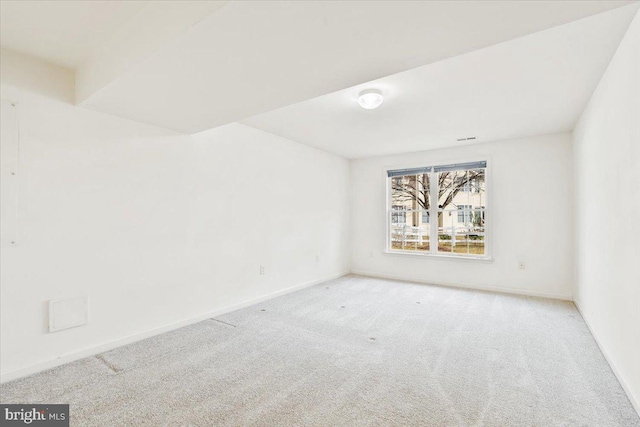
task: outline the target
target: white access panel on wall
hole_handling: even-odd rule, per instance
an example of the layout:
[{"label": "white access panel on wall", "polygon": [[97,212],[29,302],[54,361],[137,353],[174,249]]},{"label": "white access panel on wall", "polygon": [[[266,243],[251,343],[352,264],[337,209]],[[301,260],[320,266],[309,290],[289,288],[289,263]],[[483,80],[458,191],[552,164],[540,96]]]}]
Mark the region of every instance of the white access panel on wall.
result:
[{"label": "white access panel on wall", "polygon": [[18,107],[16,103],[6,100],[1,100],[0,115],[0,204],[1,209],[0,216],[0,244],[3,246],[14,246],[17,242],[18,196],[19,132]]},{"label": "white access panel on wall", "polygon": [[49,332],[55,332],[84,325],[88,323],[88,298],[84,296],[72,298],[53,300],[49,301]]}]

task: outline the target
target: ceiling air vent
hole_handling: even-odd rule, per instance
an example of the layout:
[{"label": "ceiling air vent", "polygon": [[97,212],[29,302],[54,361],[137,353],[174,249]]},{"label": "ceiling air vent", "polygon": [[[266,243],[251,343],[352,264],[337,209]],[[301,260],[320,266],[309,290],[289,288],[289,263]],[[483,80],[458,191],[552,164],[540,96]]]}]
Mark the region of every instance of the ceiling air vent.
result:
[{"label": "ceiling air vent", "polygon": [[467,141],[477,140],[476,139],[476,137],[475,136],[471,137],[461,138],[457,139],[458,142]]}]

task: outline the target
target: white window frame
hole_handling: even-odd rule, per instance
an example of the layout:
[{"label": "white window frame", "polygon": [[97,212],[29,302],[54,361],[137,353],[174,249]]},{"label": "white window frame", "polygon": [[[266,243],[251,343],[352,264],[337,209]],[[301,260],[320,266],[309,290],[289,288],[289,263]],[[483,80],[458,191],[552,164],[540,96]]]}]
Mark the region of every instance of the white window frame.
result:
[{"label": "white window frame", "polygon": [[[404,164],[384,167],[385,197],[384,217],[385,221],[385,245],[383,253],[390,255],[406,256],[448,260],[467,260],[485,262],[492,262],[492,247],[493,243],[492,232],[492,217],[491,198],[492,194],[491,171],[491,160],[490,156],[472,158],[430,161],[417,164]],[[484,203],[485,225],[485,251],[484,255],[453,254],[437,252],[437,246],[430,244],[429,252],[399,250],[391,248],[391,230],[390,226],[391,196],[391,179],[388,175],[388,171],[393,170],[419,168],[429,166],[435,167],[453,164],[479,162],[486,161],[485,176],[485,198]],[[437,218],[437,203],[431,203],[429,212],[430,216],[430,236],[438,235],[438,221],[432,219]],[[437,186],[431,185],[438,180],[432,175],[430,181],[430,199],[438,201]],[[432,170],[431,174],[437,174]]]}]

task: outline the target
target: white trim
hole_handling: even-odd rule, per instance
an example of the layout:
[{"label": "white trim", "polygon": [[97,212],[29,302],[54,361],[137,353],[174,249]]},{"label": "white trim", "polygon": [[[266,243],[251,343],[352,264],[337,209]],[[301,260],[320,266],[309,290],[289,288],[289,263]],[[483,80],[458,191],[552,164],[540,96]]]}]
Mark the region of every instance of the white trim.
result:
[{"label": "white trim", "polygon": [[404,277],[375,272],[352,270],[350,274],[369,277],[401,281],[415,283],[446,287],[462,289],[476,290],[494,292],[506,294],[511,294],[554,299],[569,301],[573,301],[573,295],[560,294],[532,291],[521,289],[496,286],[477,285],[457,283],[411,277]]},{"label": "white trim", "polygon": [[640,417],[640,402],[635,399],[612,359],[601,342],[585,316],[578,302],[574,298],[573,302],[594,339],[605,359],[609,365],[616,378],[625,392],[630,402]]},{"label": "white trim", "polygon": [[385,255],[399,255],[404,256],[425,257],[431,259],[453,261],[471,261],[488,263],[492,263],[494,260],[493,258],[484,256],[480,257],[471,255],[451,255],[444,253],[438,253],[434,254],[430,252],[407,251],[397,250],[387,250],[382,252],[384,256]]},{"label": "white trim", "polygon": [[218,309],[187,319],[149,330],[132,334],[106,343],[74,351],[49,360],[32,365],[28,367],[4,373],[0,377],[0,383],[4,383],[72,362],[81,359],[92,356],[132,343],[202,321],[268,300],[331,280],[348,275],[349,271],[345,271],[281,290],[229,306]]}]

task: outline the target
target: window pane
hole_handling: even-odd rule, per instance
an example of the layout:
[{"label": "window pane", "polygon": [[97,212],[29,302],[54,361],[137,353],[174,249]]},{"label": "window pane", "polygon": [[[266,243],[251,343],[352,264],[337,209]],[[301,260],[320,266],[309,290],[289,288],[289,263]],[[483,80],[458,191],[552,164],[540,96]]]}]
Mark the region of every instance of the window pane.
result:
[{"label": "window pane", "polygon": [[403,206],[408,210],[412,210],[429,209],[429,174],[421,174],[417,175],[391,177],[391,202],[392,206]]},{"label": "window pane", "polygon": [[465,205],[480,206],[484,205],[485,193],[485,169],[474,169],[470,170],[463,170],[444,172],[438,173],[438,203],[440,209],[448,209],[455,208],[460,205]]},{"label": "window pane", "polygon": [[451,211],[438,212],[438,252],[452,252],[453,245],[452,244],[452,234],[454,216],[454,212]]},{"label": "window pane", "polygon": [[468,203],[472,205],[475,208],[483,207],[486,202],[486,189],[485,178],[486,176],[485,169],[479,169],[475,170],[469,170],[468,173],[470,186],[470,190],[471,190],[468,194]]},{"label": "window pane", "polygon": [[485,213],[484,209],[476,209],[470,212],[471,216],[470,226],[475,228],[479,227],[484,228],[485,226]]},{"label": "window pane", "polygon": [[472,169],[468,170],[469,176],[469,181],[471,185],[471,192],[476,193],[484,193],[486,189],[485,186],[485,175],[486,169]]},{"label": "window pane", "polygon": [[460,225],[468,225],[471,223],[472,219],[472,212],[471,210],[472,206],[470,205],[457,205],[458,210],[457,217],[457,224]]},{"label": "window pane", "polygon": [[428,214],[423,211],[413,211],[397,210],[393,209],[390,214],[390,235],[391,249],[395,250],[416,251],[429,251],[429,224],[421,222],[425,216],[428,218]]},{"label": "window pane", "polygon": [[393,209],[390,213],[390,233],[391,249],[398,250],[418,250],[424,235],[420,225],[412,225],[417,221],[419,224],[422,212],[418,211],[409,211],[402,208]]},{"label": "window pane", "polygon": [[418,234],[419,232],[417,247],[417,251],[427,252],[430,250],[429,231],[429,223],[424,223],[419,227]]},{"label": "window pane", "polygon": [[429,215],[430,215],[428,211],[422,210],[421,213],[421,224],[429,224]]},{"label": "window pane", "polygon": [[416,227],[405,227],[404,238],[403,250],[412,251],[417,250],[418,238],[418,231]]},{"label": "window pane", "polygon": [[[464,184],[464,178],[466,175],[466,171],[452,171],[450,172],[442,172],[438,173],[438,204],[440,209],[447,209],[454,201],[463,188]],[[462,203],[459,197],[458,201]]]},{"label": "window pane", "polygon": [[427,211],[430,207],[430,178],[429,174],[422,174],[416,176],[417,190],[417,204],[416,209],[421,209]]},{"label": "window pane", "polygon": [[400,176],[391,178],[392,192],[391,191],[392,199],[392,206],[403,206],[407,209],[411,209],[415,202],[416,196],[416,176]]},{"label": "window pane", "polygon": [[469,233],[469,255],[485,255],[485,229],[483,228],[477,227],[472,229]]},{"label": "window pane", "polygon": [[[446,210],[439,213],[439,236],[438,252],[463,255],[485,255],[485,245],[484,210],[466,210]],[[468,214],[469,221],[465,223],[458,221],[461,213],[467,218]]]},{"label": "window pane", "polygon": [[402,225],[406,224],[407,215],[405,206],[401,206],[393,205],[391,211],[391,224]]},{"label": "window pane", "polygon": [[390,215],[390,233],[391,249],[399,250],[403,250],[404,238],[406,224],[407,214],[405,206],[393,206]]}]

